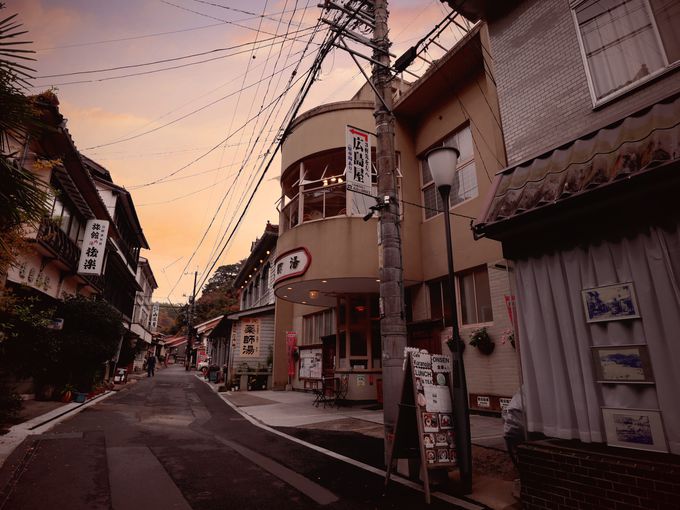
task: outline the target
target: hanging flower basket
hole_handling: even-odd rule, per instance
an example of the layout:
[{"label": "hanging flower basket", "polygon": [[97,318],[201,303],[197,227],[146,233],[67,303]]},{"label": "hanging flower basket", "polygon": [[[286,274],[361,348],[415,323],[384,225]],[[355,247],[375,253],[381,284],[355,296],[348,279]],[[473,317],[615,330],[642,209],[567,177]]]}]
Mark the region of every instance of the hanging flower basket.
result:
[{"label": "hanging flower basket", "polygon": [[470,336],[470,345],[477,348],[481,353],[485,355],[489,355],[493,352],[495,348],[495,344],[492,340],[485,327],[473,330]]}]

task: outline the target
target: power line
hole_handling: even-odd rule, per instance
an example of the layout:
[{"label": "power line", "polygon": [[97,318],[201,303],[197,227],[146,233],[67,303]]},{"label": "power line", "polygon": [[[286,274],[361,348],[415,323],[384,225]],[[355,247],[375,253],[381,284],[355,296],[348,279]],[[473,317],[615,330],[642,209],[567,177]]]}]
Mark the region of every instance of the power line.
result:
[{"label": "power line", "polygon": [[[196,101],[206,96],[207,96],[225,86],[228,85],[247,74],[246,72],[233,78],[212,89],[211,90],[192,99],[148,122],[146,124],[123,135],[119,138],[112,141],[116,143],[128,136],[130,136],[140,130],[152,125],[171,114]],[[269,59],[267,59],[263,62],[259,63],[257,67],[266,66]]]},{"label": "power line", "polygon": [[231,174],[220,180],[210,185],[192,192],[175,197],[171,199],[161,201],[139,204],[136,205],[139,207],[164,204],[174,202],[187,197],[195,195],[199,193],[213,188],[215,184],[219,182],[223,182],[234,176],[236,174]]},{"label": "power line", "polygon": [[[113,67],[99,69],[78,71],[56,74],[40,76],[34,77],[37,79],[42,79],[80,75],[115,71],[119,70],[136,68],[178,61],[201,56],[232,50],[264,42],[275,40],[282,37],[287,38],[289,33],[284,36],[276,36],[259,41],[250,42],[228,47],[221,48],[217,48],[210,50],[191,54],[135,64],[131,64]],[[290,35],[305,32],[309,32],[311,28],[305,28],[291,33]]]},{"label": "power line", "polygon": [[[190,9],[186,7],[175,4],[166,0],[159,0],[163,3],[174,7],[200,16],[219,21],[236,26],[252,31],[257,30],[246,25],[242,25],[236,22],[213,16],[197,11]],[[269,35],[274,35],[273,33],[261,30],[262,33]],[[307,28],[313,28],[312,26]]]},{"label": "power line", "polygon": [[[145,187],[164,181],[167,178],[173,176],[204,158],[210,154],[228,140],[243,129],[260,115],[261,113],[258,114],[249,119],[243,124],[229,135],[200,156],[185,165],[163,177],[137,186],[138,188]],[[267,109],[275,102],[273,101],[267,105]],[[296,83],[302,78],[299,78],[294,82]],[[281,94],[285,96],[285,93]]]},{"label": "power line", "polygon": [[[259,84],[262,81],[271,79],[274,75],[268,77],[248,85],[230,93],[185,114],[173,120],[161,125],[143,132],[128,137],[105,143],[85,148],[84,150],[89,150],[108,146],[136,139],[164,128],[196,114],[216,104]],[[292,67],[292,64],[282,69],[278,72],[282,72],[291,67]]]},{"label": "power line", "polygon": [[[193,0],[196,2],[228,10],[245,14],[251,15],[257,18],[264,19],[264,18],[276,21],[278,20],[274,16],[281,14],[281,20],[284,14],[292,11],[287,11],[284,5],[284,10],[279,13],[264,14],[259,14],[252,12],[207,1],[205,0]],[[295,11],[294,9],[292,14],[291,19],[293,18]],[[295,25],[300,27],[302,23],[300,23]]]},{"label": "power line", "polygon": [[[273,161],[276,154],[285,140],[285,135],[298,112],[318,73],[321,65],[331,48],[336,39],[339,37],[339,33],[329,31],[323,44],[322,45],[313,65],[308,74],[305,82],[294,102],[293,108],[288,113],[285,124],[286,126],[282,131],[282,135],[276,140],[276,144],[270,152],[270,159],[266,164],[246,204],[228,238],[224,243],[209,269],[204,272],[204,276],[199,288],[203,286],[207,277],[213,269],[229,244],[239,227],[256,193]],[[347,18],[342,30],[354,19],[354,15]]]},{"label": "power line", "polygon": [[38,52],[48,51],[56,49],[64,49],[76,47],[90,46],[118,42],[122,42],[173,34],[200,30],[224,25],[224,23],[215,23],[213,24],[205,25],[197,27],[174,30],[170,31],[146,34],[121,38],[104,40],[87,42],[41,48],[34,50]]}]

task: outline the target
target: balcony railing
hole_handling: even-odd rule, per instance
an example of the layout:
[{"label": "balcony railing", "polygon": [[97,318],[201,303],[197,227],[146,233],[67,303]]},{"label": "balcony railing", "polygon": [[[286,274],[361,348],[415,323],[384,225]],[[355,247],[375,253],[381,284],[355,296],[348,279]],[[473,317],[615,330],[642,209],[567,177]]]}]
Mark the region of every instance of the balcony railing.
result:
[{"label": "balcony railing", "polygon": [[68,237],[56,224],[49,220],[42,220],[38,231],[37,240],[54,252],[58,258],[71,268],[75,270],[77,267],[80,255],[80,250],[75,242]]},{"label": "balcony railing", "polygon": [[[334,217],[347,215],[346,198],[346,183],[341,183],[302,190],[300,194],[293,198],[282,210],[283,218],[283,224],[285,230],[291,229],[299,224]],[[302,213],[300,222],[300,209]]]}]

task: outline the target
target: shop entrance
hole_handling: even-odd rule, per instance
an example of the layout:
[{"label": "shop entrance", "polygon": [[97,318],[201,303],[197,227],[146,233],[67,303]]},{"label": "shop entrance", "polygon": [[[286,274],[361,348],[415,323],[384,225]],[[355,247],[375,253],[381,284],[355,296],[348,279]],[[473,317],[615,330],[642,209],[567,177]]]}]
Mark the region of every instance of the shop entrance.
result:
[{"label": "shop entrance", "polygon": [[408,337],[407,342],[407,346],[421,349],[425,349],[432,354],[442,354],[442,344],[441,342],[442,320],[431,321],[429,320],[418,323],[412,323],[407,326]]},{"label": "shop entrance", "polygon": [[336,336],[335,334],[322,337],[323,346],[322,353],[322,377],[326,378],[330,378],[334,377],[335,373],[336,342]]}]

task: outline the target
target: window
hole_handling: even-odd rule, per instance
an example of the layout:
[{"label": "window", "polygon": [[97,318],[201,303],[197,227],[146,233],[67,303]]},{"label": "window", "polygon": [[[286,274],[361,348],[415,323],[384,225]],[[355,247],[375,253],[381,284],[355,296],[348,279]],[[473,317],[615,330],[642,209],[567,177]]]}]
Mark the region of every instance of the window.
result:
[{"label": "window", "polygon": [[452,322],[451,303],[450,289],[448,281],[448,278],[427,282],[429,292],[430,308],[430,318],[435,319],[444,319],[444,326],[450,326]]},{"label": "window", "polygon": [[460,320],[462,325],[467,325],[491,322],[493,321],[491,298],[488,271],[486,266],[482,266],[458,275],[460,313],[461,317]]},{"label": "window", "polygon": [[328,335],[334,334],[336,330],[334,309],[328,309],[321,312],[308,315],[303,317],[303,332],[301,345],[311,345],[321,343],[321,338]]},{"label": "window", "polygon": [[574,13],[579,32],[582,50],[595,100],[599,101],[614,95],[648,79],[680,59],[680,33],[675,29],[680,23],[680,3],[674,0],[587,0],[574,7]]},{"label": "window", "polygon": [[[456,177],[457,181],[457,191],[451,193],[449,206],[453,207],[467,200],[478,196],[478,189],[473,146],[472,134],[469,125],[444,139],[444,141],[436,146],[444,145],[458,148],[460,155],[458,160]],[[428,219],[439,214],[442,210],[441,198],[432,178],[426,159],[422,158],[421,163],[421,170],[424,217]]]}]

